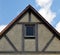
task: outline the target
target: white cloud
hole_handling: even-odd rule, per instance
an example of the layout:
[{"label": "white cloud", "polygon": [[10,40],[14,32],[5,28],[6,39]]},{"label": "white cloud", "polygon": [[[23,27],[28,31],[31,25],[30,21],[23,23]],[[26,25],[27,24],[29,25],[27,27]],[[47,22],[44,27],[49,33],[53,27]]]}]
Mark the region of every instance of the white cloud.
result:
[{"label": "white cloud", "polygon": [[0,33],[4,28],[8,25],[0,25]]},{"label": "white cloud", "polygon": [[50,9],[42,8],[39,10],[40,15],[41,14],[50,24],[56,16],[56,13],[52,12]]},{"label": "white cloud", "polygon": [[36,0],[37,6],[38,4],[41,8],[40,7],[39,12],[50,24],[56,16],[56,13],[54,12],[52,12],[51,7],[53,0]]},{"label": "white cloud", "polygon": [[56,29],[60,34],[60,22],[58,22],[55,28],[56,28]]},{"label": "white cloud", "polygon": [[[53,0],[36,0],[36,3],[41,7],[45,7],[49,6],[50,7],[52,3]],[[48,4],[48,5],[47,6],[47,4]]]}]

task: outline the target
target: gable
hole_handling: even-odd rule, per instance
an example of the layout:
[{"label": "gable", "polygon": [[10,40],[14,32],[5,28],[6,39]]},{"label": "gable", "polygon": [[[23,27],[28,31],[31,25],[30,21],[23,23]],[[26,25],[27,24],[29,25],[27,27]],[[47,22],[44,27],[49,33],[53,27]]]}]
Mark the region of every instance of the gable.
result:
[{"label": "gable", "polygon": [[[26,9],[23,10],[23,12],[20,13],[0,34],[0,36],[2,36],[3,34],[6,33],[7,30],[9,30],[14,24],[17,23],[18,20],[22,19],[23,15],[25,14],[25,15],[27,15],[25,16],[25,19],[27,19],[28,20],[28,16],[30,15],[27,13],[31,11],[33,14],[31,15],[32,16],[32,20],[35,20],[36,21],[36,20],[39,20],[37,22],[39,21],[39,22],[42,21],[42,23],[44,23],[44,25],[46,25],[50,31],[51,30],[56,35],[56,34],[58,39],[60,39],[60,34],[32,6],[29,5],[29,6],[26,7]],[[33,17],[35,18],[33,19]],[[27,16],[27,18],[26,17]],[[35,16],[35,17],[34,17]],[[23,19],[24,19],[24,18]],[[1,38],[1,37],[0,38]]]},{"label": "gable", "polygon": [[[60,49],[58,47],[60,46],[59,39],[60,39],[60,35],[59,34],[47,21],[39,14],[38,13],[34,8],[29,5],[26,9],[13,20],[0,34],[1,40],[0,45],[1,43],[0,50],[2,50],[3,51],[7,49],[9,51],[13,51],[14,52],[15,51],[17,53],[42,53],[46,52],[46,54],[49,50],[49,52],[52,51],[53,51],[53,53],[57,51],[58,51],[59,53]],[[28,36],[26,36],[30,38],[25,38],[26,34],[25,36],[25,32],[26,28],[25,30],[25,24],[35,24],[35,33],[34,31],[35,35],[30,37]],[[8,49],[6,46],[8,45]],[[6,43],[6,45],[3,44]],[[2,49],[4,48],[5,46],[5,49]],[[31,38],[32,37],[34,38]],[[3,45],[3,48],[2,47]],[[57,50],[56,49],[57,47]]]}]

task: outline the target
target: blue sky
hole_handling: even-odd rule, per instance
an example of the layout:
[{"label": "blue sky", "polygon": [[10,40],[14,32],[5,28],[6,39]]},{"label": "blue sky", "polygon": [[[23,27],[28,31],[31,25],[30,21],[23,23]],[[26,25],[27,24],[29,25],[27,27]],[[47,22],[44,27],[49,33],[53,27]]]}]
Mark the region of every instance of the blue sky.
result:
[{"label": "blue sky", "polygon": [[[47,15],[47,16],[50,16],[45,19],[54,27],[60,31],[60,28],[59,27],[60,27],[60,6],[59,5],[60,5],[60,0],[0,0],[0,27],[2,26],[3,28],[5,26],[8,24],[20,13],[25,9],[26,6],[28,6],[30,3],[40,13],[41,12],[41,14],[44,17]],[[47,10],[46,8],[48,8]],[[2,29],[1,27],[0,29]],[[43,12],[43,11],[45,11]],[[46,12],[44,13],[44,12]],[[48,14],[50,14],[48,15]],[[49,18],[47,19],[47,18]],[[48,6],[49,5],[49,6]],[[46,13],[46,14],[45,14]],[[44,15],[43,14],[44,14]],[[50,21],[51,20],[51,21]]]},{"label": "blue sky", "polygon": [[36,7],[35,5],[35,1],[33,0],[0,0],[0,25],[3,24],[7,24],[15,17],[20,13],[23,11],[21,10],[24,10],[26,6],[28,6],[30,4]]}]

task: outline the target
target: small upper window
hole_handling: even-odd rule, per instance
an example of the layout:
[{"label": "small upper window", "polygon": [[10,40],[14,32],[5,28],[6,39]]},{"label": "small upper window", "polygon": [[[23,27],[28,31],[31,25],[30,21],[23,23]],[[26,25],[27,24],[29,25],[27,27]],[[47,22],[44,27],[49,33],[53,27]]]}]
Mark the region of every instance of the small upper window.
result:
[{"label": "small upper window", "polygon": [[34,37],[35,35],[35,24],[26,24],[25,27],[25,37]]}]

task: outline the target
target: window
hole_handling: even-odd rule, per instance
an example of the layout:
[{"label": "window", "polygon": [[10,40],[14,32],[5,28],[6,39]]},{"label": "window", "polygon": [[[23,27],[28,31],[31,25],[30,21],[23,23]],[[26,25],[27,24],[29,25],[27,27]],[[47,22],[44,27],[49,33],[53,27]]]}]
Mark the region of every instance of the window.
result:
[{"label": "window", "polygon": [[25,24],[25,29],[24,27],[25,31],[24,29],[25,35],[26,38],[31,38],[35,37],[35,24]]}]

